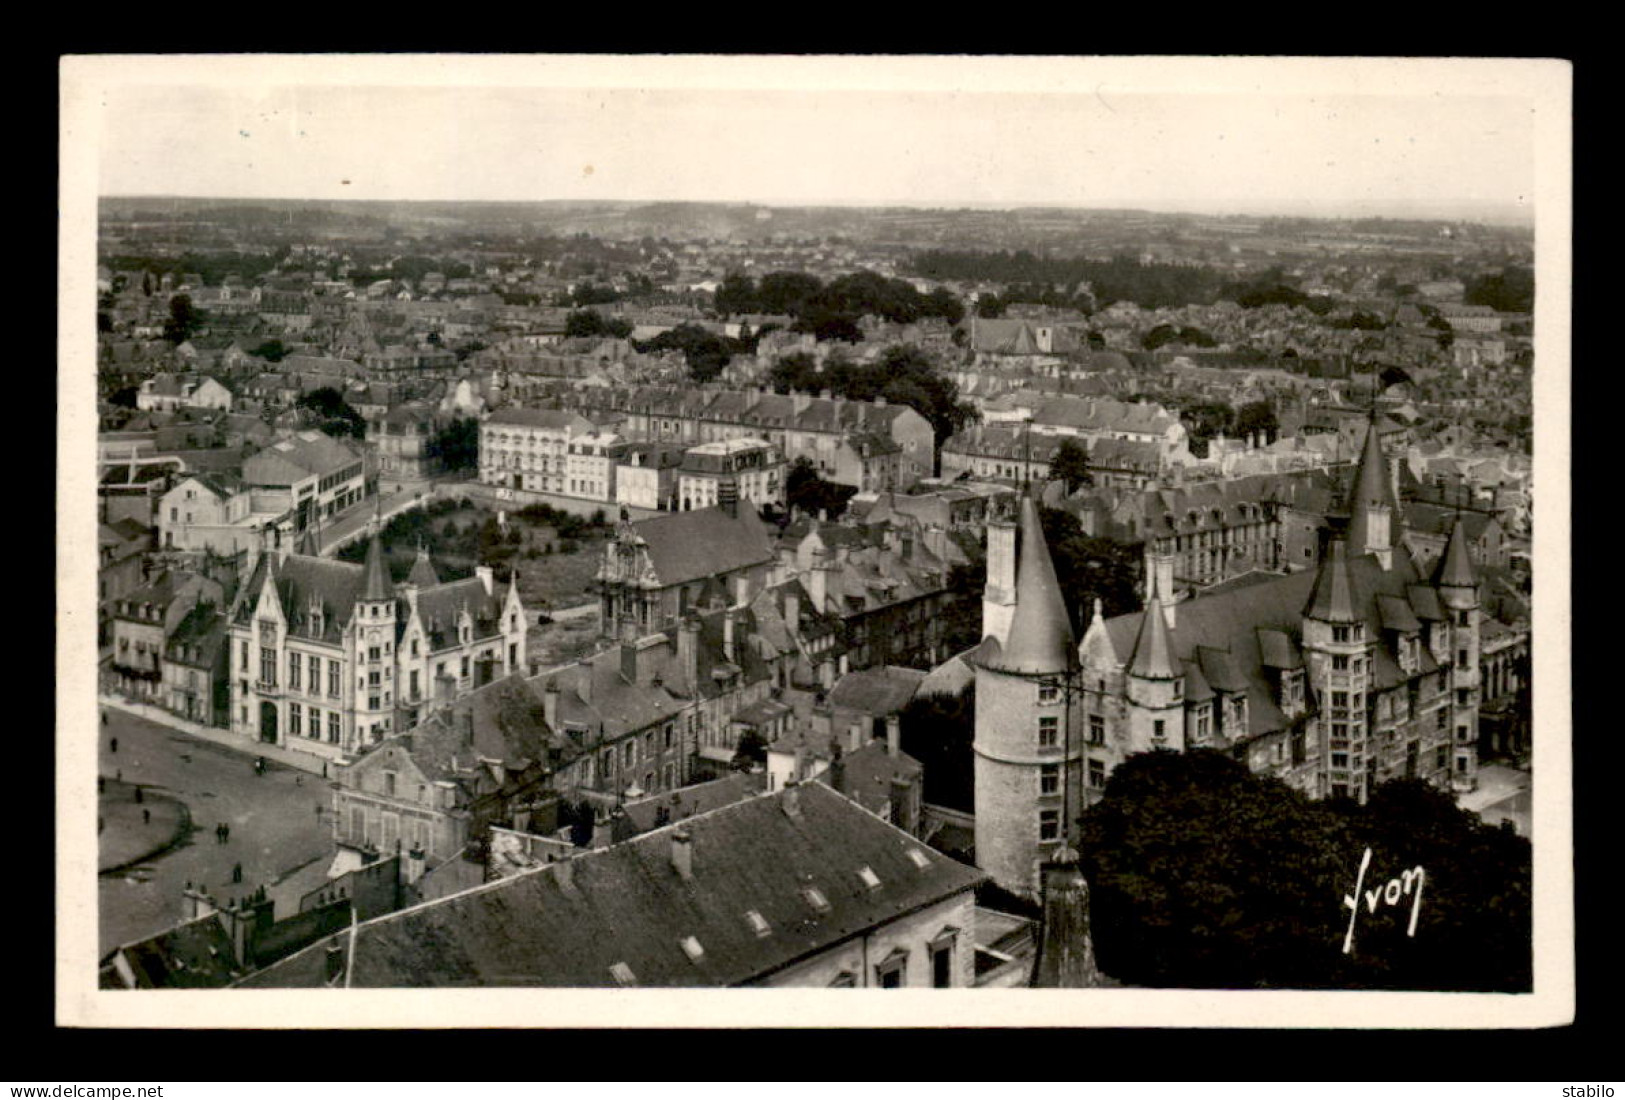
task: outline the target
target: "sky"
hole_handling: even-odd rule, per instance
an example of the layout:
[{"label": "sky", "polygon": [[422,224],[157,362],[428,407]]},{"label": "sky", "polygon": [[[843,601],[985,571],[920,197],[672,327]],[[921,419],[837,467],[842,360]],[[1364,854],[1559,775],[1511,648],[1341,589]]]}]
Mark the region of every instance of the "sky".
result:
[{"label": "sky", "polygon": [[591,58],[515,59],[424,58],[415,63],[376,58],[291,61],[145,58],[99,71],[98,182],[100,194],[333,199],[739,201],[771,204],[1050,205],[1232,213],[1323,213],[1528,218],[1535,186],[1535,120],[1529,80],[1467,68],[1448,62],[1326,63],[1040,59]]}]

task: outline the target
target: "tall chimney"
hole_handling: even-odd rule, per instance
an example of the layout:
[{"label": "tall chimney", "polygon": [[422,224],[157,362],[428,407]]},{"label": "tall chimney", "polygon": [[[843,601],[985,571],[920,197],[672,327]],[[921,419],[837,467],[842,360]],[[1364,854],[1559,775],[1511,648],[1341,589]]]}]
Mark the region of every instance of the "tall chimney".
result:
[{"label": "tall chimney", "polygon": [[671,847],[671,859],[673,867],[680,878],[685,881],[691,881],[693,877],[693,847],[691,835],[684,829],[679,829],[672,834]]},{"label": "tall chimney", "polygon": [[677,640],[677,657],[679,669],[686,681],[686,690],[697,691],[698,665],[698,643],[699,621],[696,614],[691,611],[684,614],[680,621]]},{"label": "tall chimney", "polygon": [[560,694],[560,689],[556,681],[550,679],[545,686],[543,694],[544,718],[550,730],[558,731],[558,705]]},{"label": "tall chimney", "polygon": [[906,832],[915,833],[918,824],[915,819],[913,795],[914,789],[914,782],[905,778],[894,776],[890,782],[891,819],[893,824]]},{"label": "tall chimney", "polygon": [[887,756],[897,758],[901,756],[900,739],[900,714],[892,713],[885,717]]},{"label": "tall chimney", "polygon": [[792,586],[786,593],[785,618],[788,629],[792,636],[799,636],[800,618],[800,595]]},{"label": "tall chimney", "polygon": [[737,608],[729,607],[724,613],[724,627],[723,646],[725,659],[731,663],[736,663],[736,628]]}]

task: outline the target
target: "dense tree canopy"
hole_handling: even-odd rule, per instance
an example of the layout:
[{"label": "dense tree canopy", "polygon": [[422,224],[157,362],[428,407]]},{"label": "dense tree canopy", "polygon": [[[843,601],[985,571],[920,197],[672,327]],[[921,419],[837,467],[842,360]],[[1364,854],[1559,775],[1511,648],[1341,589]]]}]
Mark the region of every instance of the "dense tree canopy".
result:
[{"label": "dense tree canopy", "polygon": [[[1133,755],[1112,773],[1102,801],[1084,813],[1080,834],[1081,863],[1090,880],[1097,956],[1104,971],[1131,984],[1190,987],[1361,988],[1512,991],[1530,988],[1529,845],[1510,831],[1484,826],[1446,795],[1416,781],[1394,781],[1377,788],[1364,808],[1348,800],[1317,802],[1217,751]],[[1419,867],[1410,894],[1403,893],[1401,874]],[[1346,896],[1357,894],[1352,937]],[[1415,937],[1407,934],[1413,909],[1416,917]],[[1372,853],[1362,880],[1362,855]]]},{"label": "dense tree canopy", "polygon": [[349,405],[340,391],[330,386],[316,389],[301,395],[297,403],[298,407],[309,409],[322,419],[319,429],[331,436],[340,437],[364,438],[366,428],[365,421],[355,409]]},{"label": "dense tree canopy", "polygon": [[169,317],[164,324],[163,337],[170,343],[177,346],[187,341],[202,324],[202,316],[194,307],[190,295],[180,294],[171,298],[169,305]]},{"label": "dense tree canopy", "polygon": [[1105,617],[1129,613],[1139,608],[1140,600],[1136,587],[1141,570],[1139,548],[1085,535],[1077,516],[1060,509],[1040,507],[1040,518],[1045,537],[1074,626],[1080,630],[1088,624],[1095,599],[1100,599]]},{"label": "dense tree canopy", "polygon": [[932,424],[937,447],[977,416],[973,407],[960,401],[956,383],[939,371],[926,353],[907,344],[889,347],[873,364],[855,364],[832,354],[820,368],[815,358],[804,353],[792,353],[777,360],[768,374],[769,385],[778,393],[798,392],[819,393],[825,390],[851,400],[872,401],[883,396],[888,402],[910,406]]},{"label": "dense tree canopy", "polygon": [[1279,424],[1276,412],[1272,403],[1266,400],[1260,400],[1243,405],[1235,411],[1233,430],[1236,435],[1245,438],[1260,432],[1265,443],[1274,443],[1279,434]]},{"label": "dense tree canopy", "polygon": [[972,681],[959,695],[918,695],[905,706],[900,715],[901,750],[920,762],[923,769],[923,801],[968,813],[974,812],[974,775],[972,745],[974,738],[975,687]]},{"label": "dense tree canopy", "polygon": [[742,350],[738,342],[715,334],[696,324],[685,323],[660,334],[648,341],[634,341],[634,347],[642,353],[676,350],[682,352],[688,365],[690,376],[696,383],[709,381],[719,376],[734,354]]},{"label": "dense tree canopy", "polygon": [[1088,454],[1084,447],[1069,437],[1063,441],[1052,456],[1050,463],[1050,478],[1062,481],[1068,494],[1075,493],[1078,489],[1092,485],[1094,480],[1090,470]]},{"label": "dense tree canopy", "polygon": [[1530,267],[1512,265],[1500,272],[1478,277],[1468,283],[1464,299],[1467,304],[1488,306],[1501,312],[1526,313],[1532,312],[1534,301],[1534,273]]},{"label": "dense tree canopy", "polygon": [[857,492],[856,487],[831,482],[822,478],[811,461],[803,456],[796,459],[786,475],[786,504],[792,508],[798,508],[809,515],[824,515],[832,519],[844,512],[848,501]]},{"label": "dense tree canopy", "polygon": [[437,431],[428,444],[430,456],[439,458],[447,471],[477,470],[479,463],[479,424],[476,418],[460,418],[452,421]]},{"label": "dense tree canopy", "polygon": [[622,318],[614,317],[607,318],[596,310],[576,310],[567,315],[565,335],[569,337],[590,337],[627,338],[632,334],[634,325]]}]

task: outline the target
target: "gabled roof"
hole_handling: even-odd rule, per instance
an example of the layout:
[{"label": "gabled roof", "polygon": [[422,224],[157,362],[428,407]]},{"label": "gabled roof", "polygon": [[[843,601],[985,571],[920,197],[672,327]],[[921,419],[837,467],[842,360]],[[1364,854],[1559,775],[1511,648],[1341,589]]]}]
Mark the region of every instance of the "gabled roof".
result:
[{"label": "gabled roof", "polygon": [[829,702],[833,706],[876,716],[883,716],[900,711],[914,696],[926,675],[925,671],[889,666],[850,672],[839,680],[829,694]]},{"label": "gabled roof", "polygon": [[644,541],[650,563],[661,588],[771,562],[776,557],[766,528],[750,507],[740,507],[736,517],[719,508],[670,513],[631,524],[634,535]]},{"label": "gabled roof", "polygon": [[1180,667],[1174,660],[1165,612],[1158,597],[1153,596],[1147,604],[1128,667],[1130,676],[1145,679],[1168,680],[1176,679],[1180,673]]},{"label": "gabled roof", "polygon": [[[752,983],[870,929],[976,888],[987,876],[939,854],[821,784],[811,783],[731,804],[609,847],[361,924],[297,953],[239,983],[246,988],[312,987],[324,984],[327,943],[354,950],[348,961],[354,987],[561,986],[612,988],[621,984],[651,987],[733,986]],[[673,836],[679,829],[689,837],[692,876],[685,878],[672,866]],[[880,883],[871,887],[858,874],[867,866]],[[763,918],[765,933],[746,916],[753,911]]]}]

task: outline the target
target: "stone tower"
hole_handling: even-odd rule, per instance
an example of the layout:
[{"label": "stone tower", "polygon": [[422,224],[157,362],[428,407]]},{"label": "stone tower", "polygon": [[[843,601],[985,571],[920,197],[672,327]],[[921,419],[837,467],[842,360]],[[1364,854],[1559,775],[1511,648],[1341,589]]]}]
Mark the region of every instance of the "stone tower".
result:
[{"label": "stone tower", "polygon": [[1453,787],[1458,790],[1469,790],[1476,786],[1480,649],[1480,605],[1478,579],[1467,546],[1464,524],[1458,515],[1445,552],[1434,575],[1434,584],[1449,620],[1448,636],[1452,647],[1445,662],[1450,666],[1450,687],[1453,697]]},{"label": "stone tower", "polygon": [[974,752],[975,792],[975,842],[977,863],[1003,888],[1029,898],[1038,897],[1040,865],[1052,859],[1074,830],[1081,803],[1082,747],[1069,685],[1076,664],[1073,635],[1054,567],[1042,534],[1037,505],[1030,496],[1020,502],[1014,606],[1006,639],[991,634],[975,667],[976,701]]},{"label": "stone tower", "polygon": [[1125,679],[1128,727],[1131,753],[1165,748],[1181,752],[1184,748],[1184,681],[1182,665],[1175,655],[1167,615],[1159,598],[1153,593],[1145,609]]},{"label": "stone tower", "polygon": [[1303,640],[1309,689],[1319,709],[1314,728],[1315,746],[1319,763],[1315,797],[1346,795],[1363,803],[1366,796],[1367,727],[1365,702],[1372,674],[1372,639],[1366,637],[1366,623],[1357,612],[1345,538],[1333,537],[1323,554],[1303,617]]},{"label": "stone tower", "polygon": [[349,640],[354,655],[349,667],[355,671],[354,699],[354,727],[346,741],[346,753],[353,753],[387,736],[393,726],[396,619],[396,598],[383,557],[381,538],[375,534],[370,542],[364,568],[362,593],[356,599]]}]

